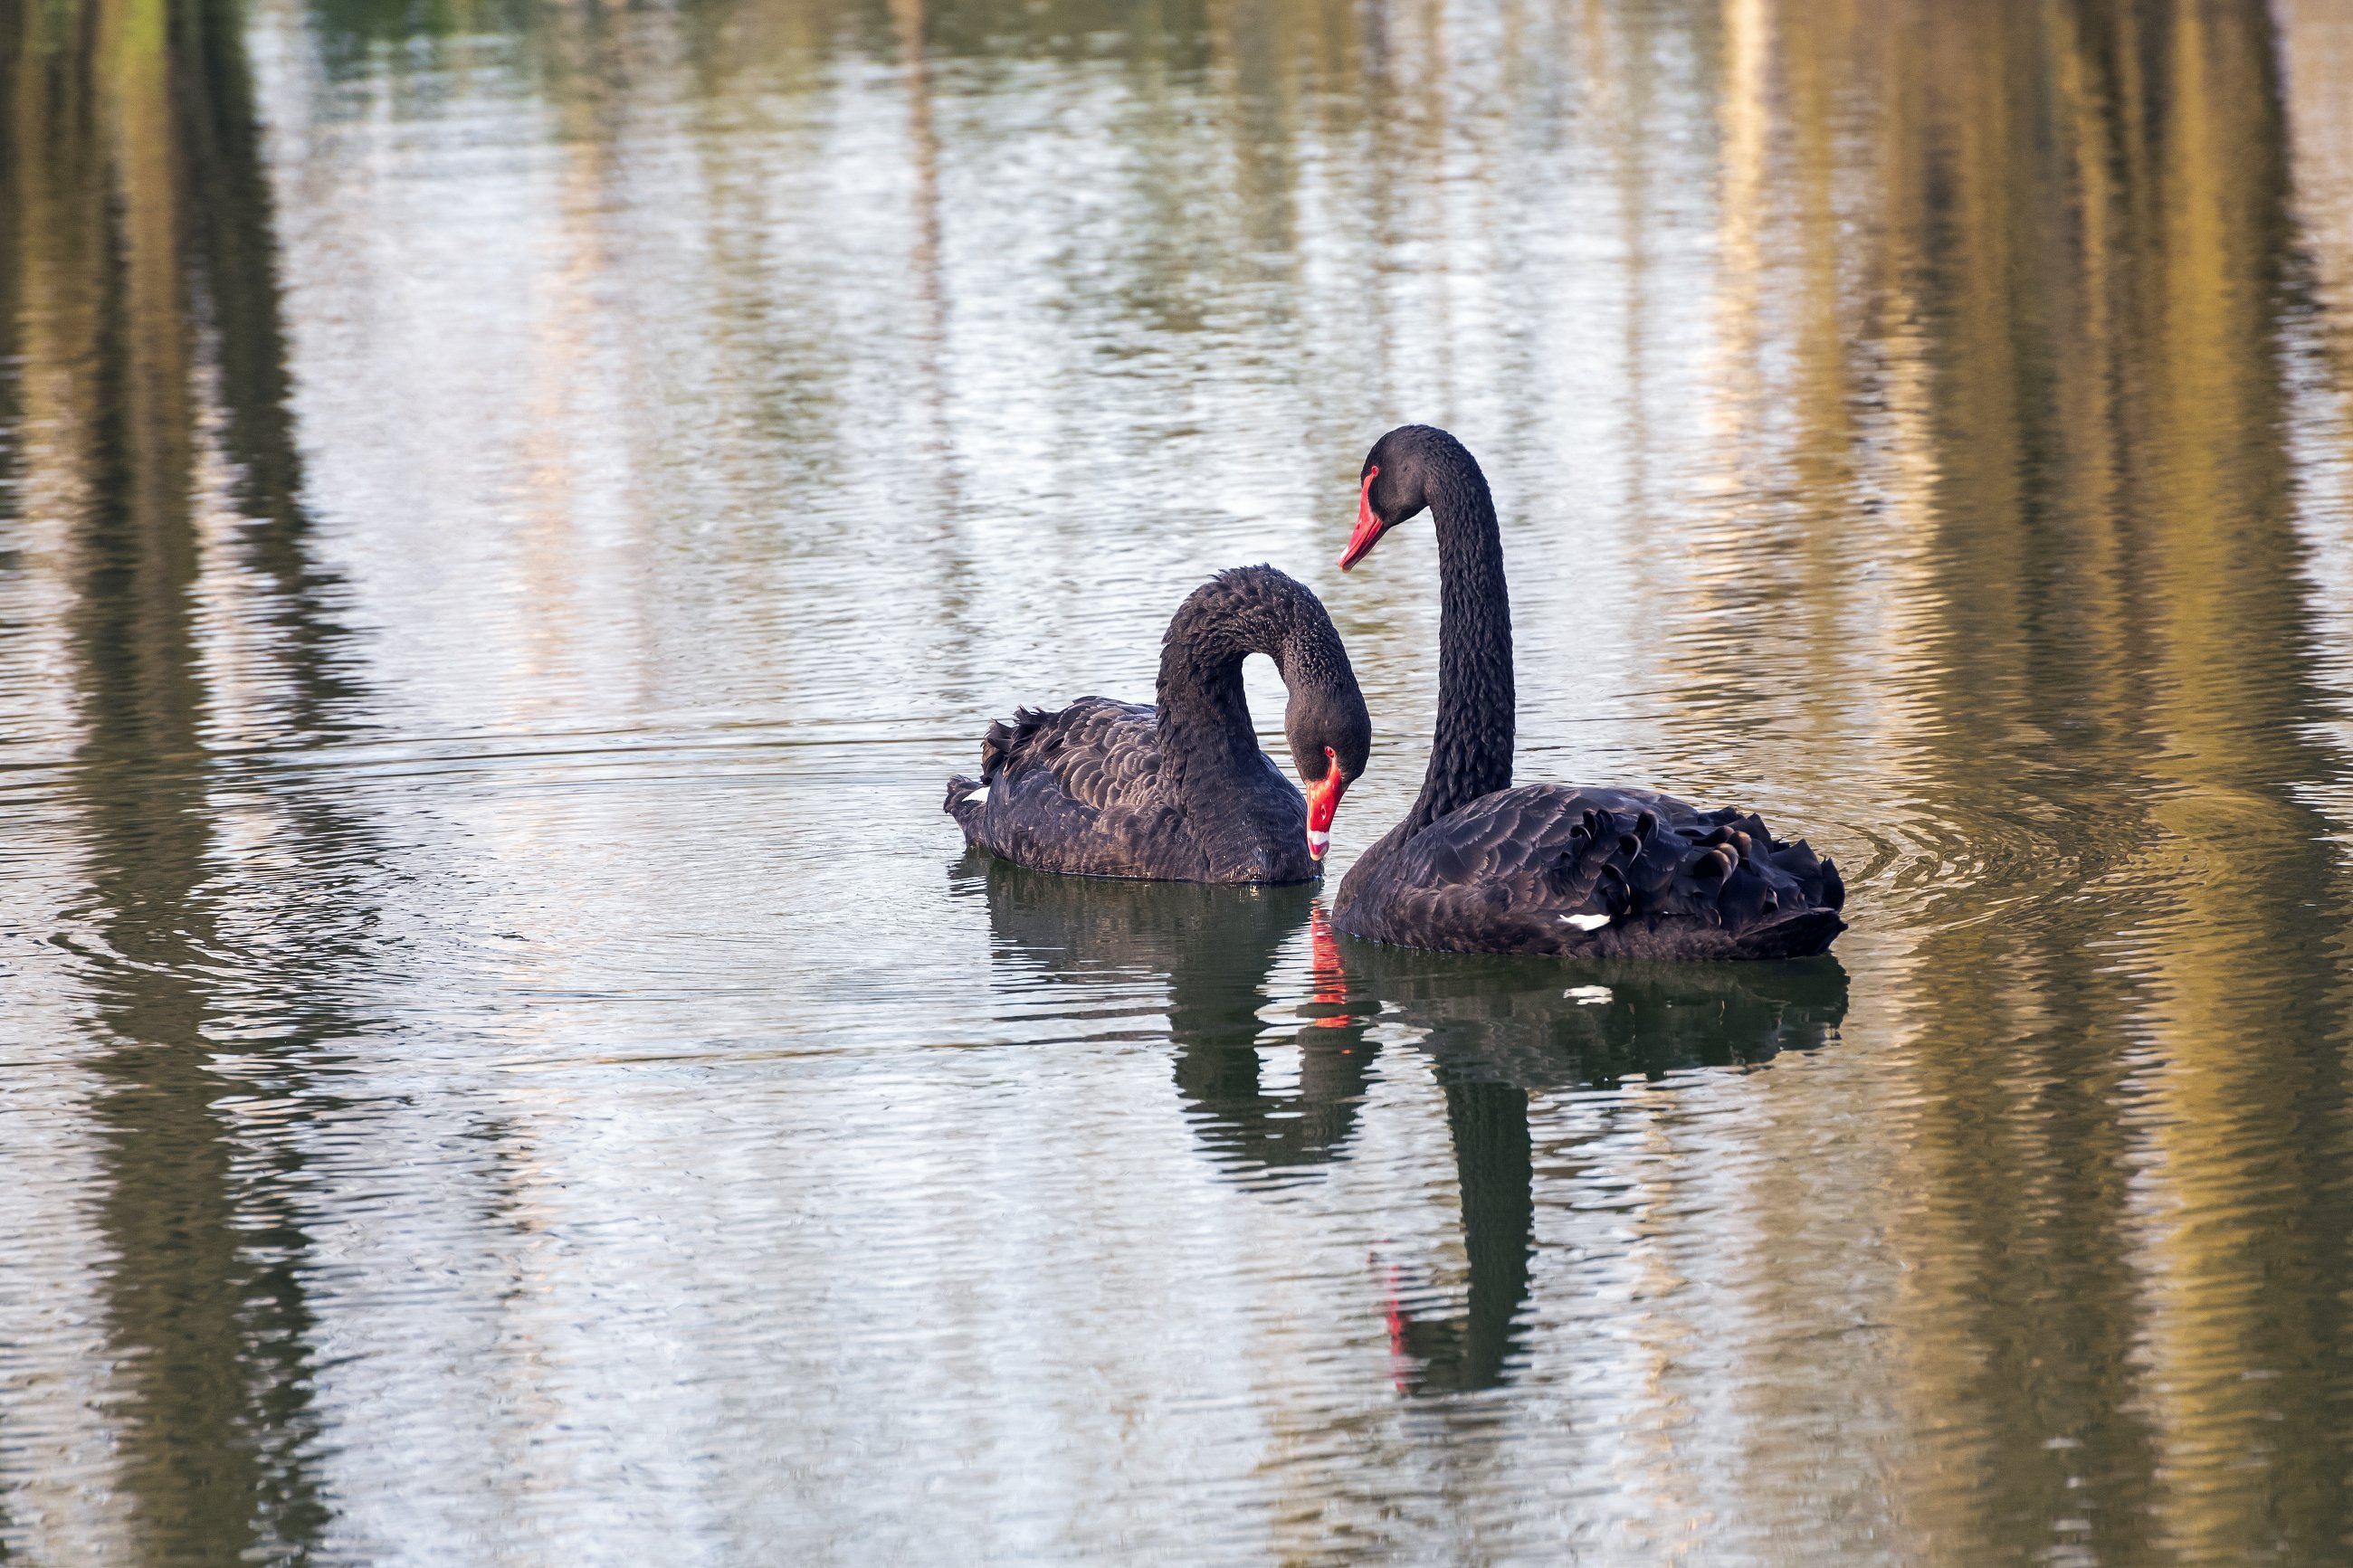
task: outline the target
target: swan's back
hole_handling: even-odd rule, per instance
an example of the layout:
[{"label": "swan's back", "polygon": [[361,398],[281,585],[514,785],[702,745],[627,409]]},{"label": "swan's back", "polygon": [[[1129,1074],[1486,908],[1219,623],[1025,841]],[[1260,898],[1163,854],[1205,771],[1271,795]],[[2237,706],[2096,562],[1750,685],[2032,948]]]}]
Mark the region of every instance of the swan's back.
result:
[{"label": "swan's back", "polygon": [[1018,709],[1012,724],[994,721],[983,740],[982,783],[1018,792],[1026,785],[1050,780],[1056,790],[1072,801],[1098,810],[1142,805],[1151,795],[1162,763],[1153,706],[1086,696],[1058,710]]},{"label": "swan's back", "polygon": [[1818,858],[1804,842],[1780,842],[1754,814],[1700,808],[1652,792],[1535,784],[1493,792],[1401,838],[1402,828],[1367,852],[1345,879],[1335,900],[1335,925],[1365,939],[1439,951],[1689,959],[1793,957],[1820,952],[1842,929],[1843,886],[1833,862]]}]

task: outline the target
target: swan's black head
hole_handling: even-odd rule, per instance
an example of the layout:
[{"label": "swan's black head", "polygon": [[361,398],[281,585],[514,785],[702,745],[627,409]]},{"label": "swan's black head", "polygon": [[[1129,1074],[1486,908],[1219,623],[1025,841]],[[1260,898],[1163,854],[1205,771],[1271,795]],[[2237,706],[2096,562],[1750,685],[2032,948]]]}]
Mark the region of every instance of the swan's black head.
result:
[{"label": "swan's black head", "polygon": [[1393,428],[1377,442],[1366,458],[1361,475],[1360,503],[1355,531],[1338,564],[1345,572],[1363,559],[1388,530],[1422,511],[1430,503],[1432,486],[1447,472],[1471,461],[1468,453],[1451,435],[1432,426],[1410,425]]},{"label": "swan's black head", "polygon": [[1352,678],[1340,685],[1305,686],[1293,693],[1285,716],[1285,731],[1309,806],[1307,835],[1311,855],[1320,860],[1328,848],[1331,824],[1345,790],[1364,771],[1369,753],[1371,723],[1361,695]]}]

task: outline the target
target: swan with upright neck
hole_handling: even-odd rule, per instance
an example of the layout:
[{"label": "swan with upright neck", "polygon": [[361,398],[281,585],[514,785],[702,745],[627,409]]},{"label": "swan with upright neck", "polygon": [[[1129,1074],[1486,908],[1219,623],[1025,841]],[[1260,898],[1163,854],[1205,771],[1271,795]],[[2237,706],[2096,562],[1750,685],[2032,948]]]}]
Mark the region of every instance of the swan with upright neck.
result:
[{"label": "swan with upright neck", "polygon": [[1841,930],[1844,888],[1834,863],[1802,842],[1783,843],[1756,816],[1731,809],[1706,810],[1651,791],[1512,784],[1516,714],[1511,621],[1496,511],[1482,468],[1455,437],[1430,426],[1404,426],[1384,435],[1365,460],[1356,526],[1339,566],[1353,569],[1390,529],[1428,509],[1438,534],[1441,594],[1440,710],[1426,780],[1409,814],[1350,868],[1335,901],[1334,925],[1345,934],[1401,946],[1441,951],[1688,959],[1784,958],[1823,952]]},{"label": "swan with upright neck", "polygon": [[[981,776],[951,778],[944,805],[972,847],[1037,869],[1071,874],[1217,883],[1294,883],[1318,879],[1337,804],[1369,756],[1370,721],[1345,648],[1321,603],[1306,587],[1268,565],[1221,572],[1187,598],[1166,628],[1154,706],[1086,696],[1058,710],[1018,709],[1012,723],[993,722],[983,742]],[[1284,729],[1306,796],[1260,748],[1243,689],[1242,665],[1253,652],[1274,659],[1289,692]]]}]

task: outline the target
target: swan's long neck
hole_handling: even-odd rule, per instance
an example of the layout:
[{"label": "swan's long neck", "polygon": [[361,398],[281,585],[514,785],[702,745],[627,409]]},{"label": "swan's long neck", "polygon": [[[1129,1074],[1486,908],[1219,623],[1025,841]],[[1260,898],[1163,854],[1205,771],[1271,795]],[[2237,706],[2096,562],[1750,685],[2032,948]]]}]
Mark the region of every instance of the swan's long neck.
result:
[{"label": "swan's long neck", "polygon": [[1189,596],[1172,620],[1165,638],[1156,696],[1164,777],[1178,795],[1199,793],[1243,770],[1260,769],[1260,749],[1243,687],[1242,665],[1249,654],[1264,654],[1275,661],[1295,702],[1305,693],[1355,689],[1353,674],[1327,617],[1298,584],[1270,568],[1244,568],[1222,574]]},{"label": "swan's long neck", "polygon": [[1440,700],[1432,751],[1423,788],[1407,821],[1407,836],[1475,799],[1511,786],[1516,710],[1511,619],[1496,512],[1483,475],[1466,451],[1440,467],[1427,489],[1439,544],[1441,594]]},{"label": "swan's long neck", "polygon": [[1156,690],[1156,722],[1160,741],[1164,779],[1175,794],[1185,795],[1253,763],[1259,749],[1240,673],[1249,647],[1222,646],[1225,640],[1188,637],[1180,641],[1174,625],[1164,650]]}]

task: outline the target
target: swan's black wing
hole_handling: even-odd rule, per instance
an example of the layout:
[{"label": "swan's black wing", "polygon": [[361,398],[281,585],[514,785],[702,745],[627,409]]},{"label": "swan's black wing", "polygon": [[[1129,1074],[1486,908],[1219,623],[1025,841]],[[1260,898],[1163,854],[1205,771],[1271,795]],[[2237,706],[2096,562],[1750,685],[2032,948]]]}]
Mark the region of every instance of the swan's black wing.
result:
[{"label": "swan's black wing", "polygon": [[1405,946],[1442,951],[1667,958],[1793,957],[1821,952],[1845,926],[1837,914],[1845,892],[1835,866],[1802,843],[1784,844],[1756,816],[1727,809],[1708,811],[1653,792],[1536,784],[1495,792],[1450,814],[1403,842],[1377,845],[1345,880],[1336,901],[1334,923],[1348,934]]},{"label": "swan's black wing", "polygon": [[993,722],[984,741],[981,779],[951,779],[944,807],[963,827],[967,843],[1019,864],[1051,871],[1089,875],[1198,879],[1201,857],[1180,816],[1156,789],[1161,762],[1153,707],[1087,696],[1059,710],[1018,710],[1012,723]]}]

